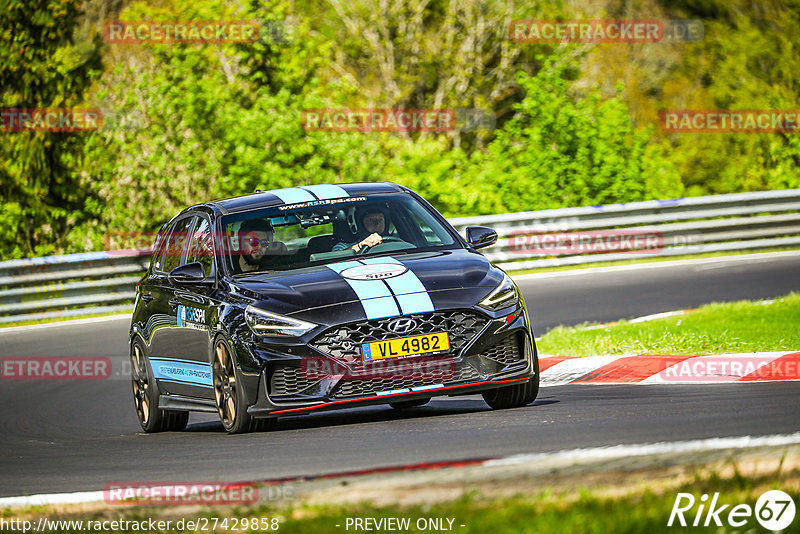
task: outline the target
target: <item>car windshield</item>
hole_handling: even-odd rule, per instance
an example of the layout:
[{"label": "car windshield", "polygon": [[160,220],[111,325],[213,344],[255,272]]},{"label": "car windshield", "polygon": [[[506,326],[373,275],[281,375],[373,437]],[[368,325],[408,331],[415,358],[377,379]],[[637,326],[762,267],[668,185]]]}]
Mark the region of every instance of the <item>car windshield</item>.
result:
[{"label": "car windshield", "polygon": [[[439,222],[429,210],[410,195],[403,193],[388,194],[317,201],[266,208],[228,215],[222,221],[226,244],[225,257],[231,273],[235,275],[246,273],[291,269],[388,253],[404,253],[457,248],[461,246],[453,232]],[[380,242],[371,247],[356,245],[372,234],[380,235]]]}]

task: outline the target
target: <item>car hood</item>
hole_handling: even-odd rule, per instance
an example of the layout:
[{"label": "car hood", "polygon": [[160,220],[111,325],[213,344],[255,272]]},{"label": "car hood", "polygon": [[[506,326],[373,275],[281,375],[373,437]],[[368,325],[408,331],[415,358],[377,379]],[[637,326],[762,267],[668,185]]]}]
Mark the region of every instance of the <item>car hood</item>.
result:
[{"label": "car hood", "polygon": [[[443,309],[472,307],[502,281],[502,271],[493,267],[483,255],[473,251],[460,249],[455,250],[406,254],[397,254],[355,259],[289,271],[280,271],[236,278],[234,285],[255,300],[254,306],[278,313],[294,316],[320,324],[331,324],[405,314]],[[375,307],[375,298],[386,298],[389,310],[383,306]]]}]

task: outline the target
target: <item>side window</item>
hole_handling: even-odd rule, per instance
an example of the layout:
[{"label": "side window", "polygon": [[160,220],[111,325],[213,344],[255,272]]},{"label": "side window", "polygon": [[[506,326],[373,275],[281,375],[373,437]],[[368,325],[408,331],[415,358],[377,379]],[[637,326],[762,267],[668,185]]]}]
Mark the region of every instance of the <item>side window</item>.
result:
[{"label": "side window", "polygon": [[170,232],[172,227],[168,228],[165,227],[157,234],[154,246],[153,260],[153,270],[156,272],[163,272],[164,252],[164,247],[166,239]]},{"label": "side window", "polygon": [[449,245],[454,242],[453,238],[449,234],[442,225],[437,222],[431,213],[426,210],[420,205],[415,203],[408,205],[403,211],[409,214],[413,226],[420,232],[423,241],[417,246],[434,246]]},{"label": "side window", "polygon": [[211,276],[214,272],[214,250],[210,225],[207,219],[200,217],[190,239],[186,262],[184,263],[200,262],[203,266],[205,276]]},{"label": "side window", "polygon": [[168,272],[181,265],[181,257],[187,243],[188,231],[195,217],[187,217],[177,222],[167,238],[164,249],[163,266],[163,271]]},{"label": "side window", "polygon": [[426,240],[428,246],[434,246],[441,245],[442,241],[441,237],[436,234],[425,221],[424,221],[416,214],[412,214],[413,218],[415,222],[421,231],[425,240]]}]

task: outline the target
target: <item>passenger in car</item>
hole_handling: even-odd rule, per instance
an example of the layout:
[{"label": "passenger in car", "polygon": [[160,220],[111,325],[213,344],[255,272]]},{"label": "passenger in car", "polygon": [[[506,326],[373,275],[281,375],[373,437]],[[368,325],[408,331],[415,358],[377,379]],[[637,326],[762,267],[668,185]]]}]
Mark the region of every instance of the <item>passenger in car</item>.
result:
[{"label": "passenger in car", "polygon": [[368,234],[364,238],[359,241],[352,243],[341,242],[334,245],[332,251],[344,250],[349,248],[357,252],[366,247],[372,247],[383,242],[383,235],[388,231],[387,217],[383,210],[377,207],[371,207],[362,211],[357,218],[359,225],[359,230],[361,235]]}]

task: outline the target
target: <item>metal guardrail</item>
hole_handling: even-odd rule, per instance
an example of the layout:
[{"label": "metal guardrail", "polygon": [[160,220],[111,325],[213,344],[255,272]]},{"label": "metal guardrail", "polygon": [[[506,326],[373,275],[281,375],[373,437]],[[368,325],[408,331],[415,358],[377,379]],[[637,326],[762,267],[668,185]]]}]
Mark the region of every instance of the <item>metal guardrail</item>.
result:
[{"label": "metal guardrail", "polygon": [[111,251],[43,257],[0,262],[0,323],[125,311],[131,309],[136,284],[149,264],[150,256],[147,252],[129,251]]},{"label": "metal guardrail", "polygon": [[[647,201],[621,204],[548,210],[452,219],[451,223],[463,234],[466,226],[475,225],[489,226],[497,230],[500,238],[495,246],[486,249],[485,255],[501,268],[510,271],[662,256],[666,257],[714,252],[745,251],[770,248],[800,247],[800,189]],[[570,237],[603,237],[615,234],[654,236],[658,241],[657,246],[622,252],[610,252],[607,239],[597,252],[586,246],[581,250],[556,251],[543,245],[548,235],[551,242],[568,241]]]},{"label": "metal guardrail", "polygon": [[[467,226],[489,226],[497,230],[499,237],[497,244],[483,251],[489,259],[507,271],[663,256],[688,255],[709,252],[730,252],[774,248],[800,248],[800,189],[648,201],[611,205],[558,209],[449,219],[463,236]],[[0,262],[0,323],[130,310],[136,283],[146,269],[150,258],[146,252],[128,251],[109,251],[15,260]],[[634,244],[633,236],[643,236],[639,247],[613,253],[614,237],[627,236],[629,244]],[[579,246],[557,248],[557,244],[571,243]],[[599,239],[603,246],[598,248],[592,238]]]}]

